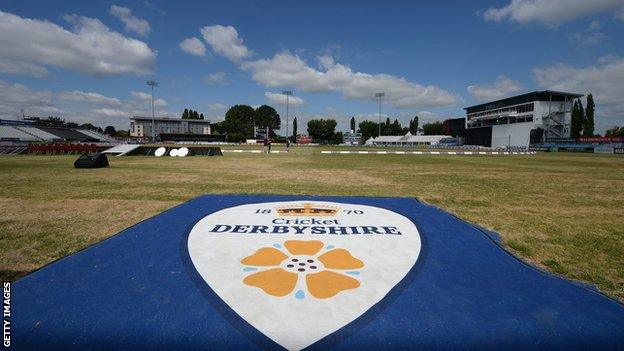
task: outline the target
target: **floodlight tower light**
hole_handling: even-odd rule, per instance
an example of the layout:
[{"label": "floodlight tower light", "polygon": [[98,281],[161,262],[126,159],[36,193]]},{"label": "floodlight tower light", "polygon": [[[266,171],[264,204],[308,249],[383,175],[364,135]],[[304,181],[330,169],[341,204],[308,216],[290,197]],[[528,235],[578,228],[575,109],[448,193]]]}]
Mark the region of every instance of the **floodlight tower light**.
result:
[{"label": "floodlight tower light", "polygon": [[155,120],[154,100],[154,87],[155,87],[159,86],[158,82],[149,80],[151,81],[146,82],[147,85],[151,87],[151,93],[152,113],[152,142],[155,142],[155,125],[154,118]]}]

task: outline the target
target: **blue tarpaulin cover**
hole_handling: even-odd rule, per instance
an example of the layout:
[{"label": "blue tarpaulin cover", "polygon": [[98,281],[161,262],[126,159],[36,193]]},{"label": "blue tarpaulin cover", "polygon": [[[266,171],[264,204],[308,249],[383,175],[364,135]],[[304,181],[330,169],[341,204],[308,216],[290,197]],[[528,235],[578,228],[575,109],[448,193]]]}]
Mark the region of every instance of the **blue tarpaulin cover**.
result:
[{"label": "blue tarpaulin cover", "polygon": [[501,248],[491,234],[435,207],[407,198],[338,197],[320,196],[205,195],[171,209],[131,227],[104,241],[52,263],[12,284],[12,347],[17,350],[117,349],[122,350],[157,349],[221,349],[226,350],[281,349],[281,345],[262,333],[228,306],[199,275],[190,258],[187,244],[189,233],[195,224],[207,215],[224,208],[245,204],[284,201],[321,201],[367,205],[390,210],[406,217],[417,226],[422,246],[418,260],[404,277],[378,302],[354,320],[308,346],[309,349],[364,350],[422,349],[427,350],[511,350],[552,350],[624,349],[624,306],[585,285],[554,276],[522,262]]}]

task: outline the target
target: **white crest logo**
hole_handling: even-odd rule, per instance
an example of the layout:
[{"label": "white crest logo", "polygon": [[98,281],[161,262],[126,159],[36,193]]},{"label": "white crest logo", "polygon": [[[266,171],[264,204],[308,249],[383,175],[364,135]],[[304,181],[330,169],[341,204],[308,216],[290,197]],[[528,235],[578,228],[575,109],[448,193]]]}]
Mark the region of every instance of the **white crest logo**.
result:
[{"label": "white crest logo", "polygon": [[417,228],[408,218],[391,211],[373,206],[316,201],[307,202],[290,201],[242,205],[224,209],[204,217],[192,229],[188,238],[188,249],[193,264],[201,276],[214,292],[243,319],[277,343],[290,350],[302,349],[343,327],[357,318],[382,299],[413,267],[420,253],[421,243]]}]

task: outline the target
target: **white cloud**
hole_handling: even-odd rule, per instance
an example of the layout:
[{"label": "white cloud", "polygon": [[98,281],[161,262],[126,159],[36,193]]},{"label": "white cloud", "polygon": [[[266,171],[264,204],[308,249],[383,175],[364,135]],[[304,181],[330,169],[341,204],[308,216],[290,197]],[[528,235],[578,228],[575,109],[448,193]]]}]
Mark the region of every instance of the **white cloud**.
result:
[{"label": "white cloud", "polygon": [[109,13],[124,23],[126,31],[135,33],[141,36],[147,35],[150,31],[150,26],[149,22],[145,20],[132,15],[130,8],[118,6],[113,4],[109,9]]},{"label": "white cloud", "polygon": [[210,74],[208,75],[201,79],[206,84],[221,83],[225,81],[226,73],[224,72],[216,72],[218,73]]},{"label": "white cloud", "polygon": [[243,44],[243,40],[239,38],[237,30],[231,26],[213,25],[203,27],[200,31],[204,39],[211,47],[215,52],[220,54],[233,61],[237,62],[252,55],[252,52]]},{"label": "white cloud", "polygon": [[[129,129],[129,119],[132,115],[151,116],[151,98],[150,94],[139,92],[133,92],[132,98],[125,100],[106,96],[97,93],[77,91],[67,91],[56,94],[49,91],[39,91],[30,89],[24,85],[8,83],[0,80],[0,118],[14,118],[20,114],[23,108],[25,115],[44,117],[51,116],[60,117],[69,121],[79,123],[90,123],[102,127],[113,124],[116,128]],[[158,107],[155,112],[157,116],[170,116],[175,115],[162,107],[167,104],[164,100],[160,99],[155,101]]]},{"label": "white cloud", "polygon": [[375,93],[383,91],[386,95],[383,102],[397,108],[437,107],[455,105],[461,102],[461,98],[441,88],[431,85],[425,86],[409,81],[402,77],[398,77],[386,74],[372,74],[354,71],[347,65],[336,63],[331,55],[318,56],[320,69],[313,68],[297,55],[287,52],[279,53],[268,59],[246,60],[252,53],[244,44],[237,31],[233,26],[212,25],[201,28],[201,32],[206,42],[211,46],[214,51],[239,64],[242,69],[251,72],[252,78],[257,82],[267,87],[290,87],[309,92],[339,92],[347,99],[374,100]]},{"label": "white cloud", "polygon": [[584,31],[571,33],[569,36],[570,41],[578,47],[582,47],[587,46],[596,45],[601,43],[608,39],[607,35],[600,31],[602,27],[602,23],[597,20],[592,20]]},{"label": "white cloud", "polygon": [[587,46],[596,45],[601,43],[605,41],[608,37],[608,36],[601,32],[585,32],[583,33],[572,33],[570,36],[570,40],[575,44],[580,47],[581,46]]},{"label": "white cloud", "polygon": [[[133,97],[143,102],[148,102],[151,104],[152,95],[149,93],[133,91],[131,93]],[[158,98],[154,100],[154,105],[157,106],[167,106],[168,104],[166,101],[160,98]]]},{"label": "white cloud", "polygon": [[0,80],[0,105],[3,111],[9,110],[16,113],[19,109],[31,107],[53,107],[52,98],[53,94],[49,91],[34,91],[23,85],[19,84],[11,84]]},{"label": "white cloud", "polygon": [[264,59],[243,63],[241,67],[251,72],[254,80],[268,87],[295,87],[306,92],[341,92],[346,99],[372,100],[377,92],[384,91],[385,95],[383,102],[397,108],[414,108],[427,106],[436,107],[454,105],[461,101],[459,97],[447,91],[435,86],[425,86],[408,81],[404,78],[385,74],[371,74],[353,71],[350,67],[335,62],[331,56],[318,56],[321,71],[311,67],[298,56],[285,52],[274,55],[271,59]]},{"label": "white cloud", "polygon": [[[275,104],[286,105],[287,100],[286,95],[277,93],[269,92],[265,92],[265,96],[269,101],[271,103]],[[305,102],[303,99],[295,96],[289,96],[288,99],[288,104],[292,106],[295,106],[304,104]]]},{"label": "white cloud", "polygon": [[612,56],[607,56],[600,59],[593,65],[585,67],[575,67],[565,64],[558,64],[547,67],[533,69],[533,75],[536,82],[540,87],[548,89],[566,91],[585,94],[592,93],[597,106],[596,111],[596,123],[607,123],[600,121],[600,117],[606,117],[610,119],[619,119],[620,123],[624,123],[624,88],[624,57]]},{"label": "white cloud", "polygon": [[99,109],[93,109],[92,112],[97,115],[100,116],[107,117],[128,118],[132,116],[129,112],[120,110],[118,109],[103,108]]},{"label": "white cloud", "polygon": [[151,74],[156,55],[144,42],[135,39],[131,39],[111,30],[97,19],[77,16],[65,16],[66,20],[73,24],[72,30],[65,29],[58,25],[46,21],[24,18],[8,13],[0,11],[0,47],[5,48],[0,51],[0,60],[6,66],[16,62],[22,64],[21,72],[15,73],[44,74],[45,66],[58,67],[77,71],[91,75],[100,76],[129,73],[140,75]]},{"label": "white cloud", "polygon": [[58,96],[59,99],[65,101],[86,103],[110,105],[117,106],[121,105],[121,101],[116,98],[107,97],[98,93],[78,91],[76,90],[74,91],[69,91],[61,92]]},{"label": "white cloud", "polygon": [[38,78],[42,78],[47,76],[48,72],[46,68],[39,65],[18,61],[10,60],[6,60],[0,59],[0,73],[10,74],[29,75]]},{"label": "white cloud", "polygon": [[613,10],[624,9],[624,3],[620,0],[593,0],[589,1],[585,0],[513,0],[505,6],[500,8],[489,8],[483,14],[485,19],[491,21],[500,22],[504,20],[508,20],[523,23],[536,22],[548,25],[557,25],[577,18]]},{"label": "white cloud", "polygon": [[467,87],[467,91],[478,101],[488,101],[500,99],[508,96],[521,90],[522,86],[519,83],[504,76],[499,76],[496,82],[491,83],[479,86],[477,85],[471,85]]},{"label": "white cloud", "polygon": [[208,104],[209,109],[215,111],[219,110],[223,110],[227,108],[227,106],[223,104],[219,103],[213,103],[209,105]]},{"label": "white cloud", "polygon": [[193,38],[188,38],[183,40],[179,45],[182,50],[192,55],[199,56],[199,57],[204,56],[206,52],[206,48],[203,42],[199,39],[195,37],[191,37]]}]

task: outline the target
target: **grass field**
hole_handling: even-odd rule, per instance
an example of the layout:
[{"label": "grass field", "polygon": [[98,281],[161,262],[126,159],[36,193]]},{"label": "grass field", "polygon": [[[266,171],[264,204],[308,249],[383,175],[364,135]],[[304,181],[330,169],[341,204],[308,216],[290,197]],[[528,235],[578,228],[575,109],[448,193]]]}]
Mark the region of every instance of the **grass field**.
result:
[{"label": "grass field", "polygon": [[72,253],[175,205],[205,193],[247,193],[394,196],[415,197],[440,207],[472,222],[497,231],[509,249],[530,262],[567,277],[595,284],[603,291],[624,301],[624,157],[611,155],[571,154],[555,153],[530,156],[441,156],[371,155],[320,155],[320,148],[301,147],[288,154],[227,154],[222,157],[156,158],[152,157],[111,157],[109,169],[77,170],[71,167],[76,156],[0,156],[0,207],[0,270],[2,279],[14,279],[58,258]]}]

